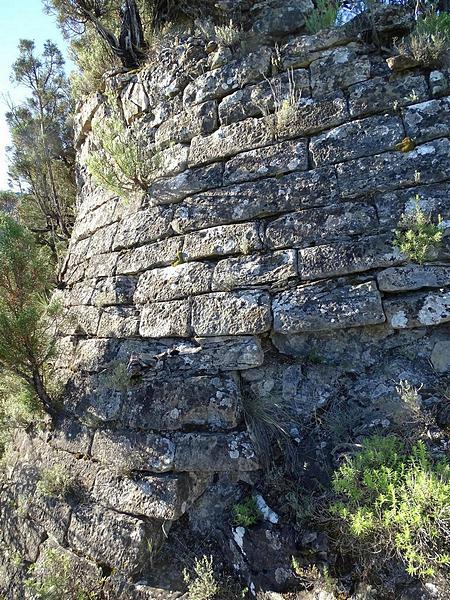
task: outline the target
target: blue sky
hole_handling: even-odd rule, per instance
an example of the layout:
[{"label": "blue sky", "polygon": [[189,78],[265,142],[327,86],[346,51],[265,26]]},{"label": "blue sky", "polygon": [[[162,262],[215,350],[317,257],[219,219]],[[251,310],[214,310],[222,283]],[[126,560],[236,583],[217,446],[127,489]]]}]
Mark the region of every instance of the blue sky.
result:
[{"label": "blue sky", "polygon": [[[9,142],[8,132],[5,120],[5,113],[6,109],[3,96],[8,93],[17,103],[23,96],[25,91],[13,85],[10,81],[11,66],[17,57],[18,44],[20,39],[33,39],[36,43],[36,48],[39,53],[46,39],[50,39],[55,42],[67,58],[67,45],[58,29],[53,17],[43,12],[41,0],[2,0],[0,15],[1,46],[0,57],[0,108],[0,189],[7,189],[7,167],[5,153],[5,147]],[[72,65],[67,64],[67,71],[71,71]]]}]

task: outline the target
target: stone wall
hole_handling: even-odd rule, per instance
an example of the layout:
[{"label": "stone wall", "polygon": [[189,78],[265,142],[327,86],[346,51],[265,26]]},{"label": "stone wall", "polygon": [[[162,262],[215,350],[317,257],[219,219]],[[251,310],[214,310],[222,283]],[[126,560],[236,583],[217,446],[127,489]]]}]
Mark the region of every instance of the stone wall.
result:
[{"label": "stone wall", "polygon": [[[450,273],[448,236],[434,261],[418,267],[393,247],[393,234],[403,213],[411,214],[417,202],[425,211],[450,223],[450,73],[417,69],[393,74],[378,50],[351,37],[344,28],[310,36],[292,35],[275,48],[271,43],[241,57],[218,50],[208,55],[203,42],[189,37],[163,52],[155,65],[139,72],[111,75],[106,84],[120,99],[127,124],[140,128],[147,143],[159,151],[148,191],[125,201],[96,186],[88,174],[85,160],[96,143],[91,126],[105,115],[105,97],[99,93],[84,104],[76,118],[79,176],[78,214],[63,275],[64,322],[60,325],[57,370],[64,389],[65,415],[54,431],[40,434],[19,433],[2,482],[2,533],[4,546],[12,549],[1,558],[4,577],[0,589],[9,598],[21,598],[25,566],[38,560],[48,546],[62,547],[79,564],[81,580],[102,572],[105,598],[178,598],[151,585],[151,552],[170,535],[170,526],[188,512],[194,529],[213,527],[217,500],[223,490],[239,498],[239,481],[257,482],[260,459],[244,422],[246,396],[288,403],[299,421],[292,438],[305,437],[302,423],[342,401],[364,407],[364,420],[353,423],[366,433],[404,419],[394,387],[400,379],[422,387],[426,398],[432,398],[449,369]],[[42,470],[58,463],[75,476],[80,489],[71,501],[40,496],[35,489]],[[300,103],[287,119],[272,116],[275,101],[288,97],[293,81]],[[274,575],[278,562],[274,558],[259,588],[281,587],[293,574]],[[233,536],[228,528],[235,566],[245,561],[247,537]],[[267,522],[271,537],[269,557],[285,534],[281,526]],[[414,142],[408,153],[395,148],[406,136]],[[21,554],[22,563],[11,561],[11,551]],[[24,514],[15,510],[26,499]]]}]

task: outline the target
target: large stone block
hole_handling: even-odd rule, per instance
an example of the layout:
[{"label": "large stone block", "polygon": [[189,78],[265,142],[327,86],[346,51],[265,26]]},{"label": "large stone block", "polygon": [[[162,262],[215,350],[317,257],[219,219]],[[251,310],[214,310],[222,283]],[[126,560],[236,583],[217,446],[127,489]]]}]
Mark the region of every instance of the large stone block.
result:
[{"label": "large stone block", "polygon": [[310,96],[310,88],[308,71],[304,69],[295,69],[291,75],[285,73],[251,86],[247,86],[225,97],[219,104],[219,117],[221,125],[228,125],[250,117],[256,117],[261,116],[265,113],[274,111],[276,104],[280,102],[283,98],[287,98],[294,88],[299,97],[304,98]]},{"label": "large stone block", "polygon": [[146,305],[142,308],[139,334],[143,337],[155,338],[176,337],[189,337],[191,330],[190,324],[191,316],[191,303],[190,299],[185,299],[166,302],[158,302]]},{"label": "large stone block", "polygon": [[311,84],[313,96],[321,96],[333,92],[338,89],[347,89],[350,85],[370,79],[370,62],[367,56],[361,56],[358,52],[360,46],[353,44],[345,47],[340,47],[330,51],[329,54],[312,62],[310,66],[311,80]]},{"label": "large stone block", "polygon": [[405,136],[402,122],[399,117],[377,116],[351,122],[340,126],[312,139],[309,147],[313,166],[342,162],[348,160],[380,153],[394,148],[395,144],[401,141]]},{"label": "large stone block", "polygon": [[140,276],[134,297],[135,303],[142,304],[148,302],[174,300],[210,291],[213,271],[214,267],[210,264],[198,262],[190,262],[164,268],[150,270]]},{"label": "large stone block", "polygon": [[166,436],[149,433],[138,433],[126,431],[99,430],[95,433],[91,451],[92,458],[106,465],[110,468],[123,472],[134,470],[157,472],[172,471],[175,449],[174,443]]},{"label": "large stone block", "polygon": [[377,77],[354,85],[349,88],[349,107],[351,116],[356,117],[385,111],[389,111],[410,104],[427,100],[429,95],[428,87],[424,76],[407,73],[392,77],[388,79],[381,77]]},{"label": "large stone block", "polygon": [[196,193],[211,189],[222,187],[223,173],[224,168],[222,162],[195,169],[188,169],[173,177],[155,181],[149,186],[148,191],[149,202],[151,206],[174,203]]},{"label": "large stone block", "polygon": [[342,195],[346,197],[352,197],[376,191],[386,191],[401,187],[411,186],[419,180],[423,183],[429,183],[438,182],[450,178],[450,141],[444,138],[418,146],[415,150],[406,153],[400,152],[388,152],[378,156],[364,158],[337,165],[337,173]]},{"label": "large stone block", "polygon": [[195,135],[206,135],[213,132],[218,126],[217,102],[213,101],[209,101],[195,106],[190,110],[175,115],[164,121],[156,131],[155,140],[157,148],[165,148],[175,143],[189,143]]},{"label": "large stone block", "polygon": [[179,237],[173,237],[136,248],[122,252],[117,259],[116,273],[121,275],[126,274],[136,274],[143,271],[157,267],[168,266],[175,260],[183,245],[183,240]]},{"label": "large stone block", "polygon": [[88,302],[97,306],[101,306],[127,304],[131,304],[136,285],[136,278],[123,276],[118,276],[114,277],[108,277],[97,282],[91,297]]},{"label": "large stone block", "polygon": [[432,100],[411,106],[407,107],[402,111],[407,135],[417,142],[424,141],[439,137],[448,136],[450,133],[450,97],[446,97],[438,100]]},{"label": "large stone block", "polygon": [[98,562],[120,570],[130,575],[139,571],[144,565],[148,557],[149,549],[148,542],[152,541],[156,546],[162,538],[162,530],[160,526],[154,526],[152,529],[142,520],[112,511],[100,506],[80,505],[73,512],[68,535],[69,544],[78,552],[86,555]]},{"label": "large stone block", "polygon": [[146,163],[146,176],[148,181],[153,181],[162,177],[174,176],[182,172],[187,168],[187,164],[189,152],[189,145],[176,144],[162,150],[156,152],[148,162],[148,166]]},{"label": "large stone block", "polygon": [[96,231],[91,237],[89,246],[84,257],[87,259],[99,254],[109,253],[112,249],[112,243],[118,228],[118,223],[114,223]]},{"label": "large stone block", "polygon": [[139,332],[140,312],[133,307],[117,306],[105,307],[101,315],[97,333],[98,337],[102,337],[106,338],[113,337],[113,338],[132,337],[137,336]]},{"label": "large stone block", "polygon": [[177,440],[175,460],[175,470],[180,471],[207,472],[257,471],[259,464],[250,437],[246,432],[230,434],[209,434],[195,433],[180,435]]},{"label": "large stone block", "polygon": [[321,279],[370,270],[374,268],[386,267],[404,262],[405,258],[392,246],[392,235],[388,235],[363,238],[355,241],[324,245],[299,250],[298,261],[298,271],[301,278],[307,280]]},{"label": "large stone block", "polygon": [[252,18],[252,29],[262,36],[278,38],[297,31],[304,27],[306,17],[310,14],[314,7],[311,0],[273,0],[268,3],[254,3]]},{"label": "large stone block", "polygon": [[450,266],[424,265],[425,266],[416,265],[408,265],[401,267],[392,267],[377,274],[378,287],[381,291],[388,292],[396,292],[417,290],[423,288],[438,288],[450,285]]},{"label": "large stone block", "polygon": [[215,430],[223,430],[232,429],[237,426],[240,416],[240,393],[237,379],[231,375],[186,377],[180,378],[175,376],[167,378],[158,373],[153,377],[146,376],[142,382],[138,382],[128,390],[122,418],[123,425],[128,428],[135,429],[173,431],[185,428],[189,429],[196,428]]},{"label": "large stone block", "polygon": [[274,329],[275,333],[288,334],[302,332],[327,330],[356,327],[377,324],[385,321],[380,295],[373,281],[358,285],[344,285],[340,287],[318,284],[300,287],[283,292],[275,296],[273,301]]},{"label": "large stone block", "polygon": [[395,329],[400,329],[431,326],[450,321],[450,291],[444,289],[439,292],[418,293],[387,299],[384,303],[384,307],[389,324]]},{"label": "large stone block", "polygon": [[185,88],[183,96],[183,103],[187,107],[213,99],[219,99],[244,86],[250,83],[254,83],[263,79],[268,73],[270,67],[271,57],[271,51],[265,47],[256,52],[252,53],[244,58],[235,60],[222,67],[215,69],[200,76]]},{"label": "large stone block", "polygon": [[303,171],[308,169],[308,161],[307,140],[294,141],[288,141],[273,145],[266,148],[262,148],[242,153],[231,159],[225,164],[224,179],[225,185],[267,177],[271,177],[292,171]]},{"label": "large stone block", "polygon": [[239,292],[222,292],[200,296],[193,299],[192,318],[192,328],[197,336],[209,336],[257,334],[264,333],[270,329],[272,319],[270,311],[270,302],[269,295],[264,292],[247,290]]},{"label": "large stone block", "polygon": [[100,318],[100,311],[97,307],[91,306],[74,306],[76,307],[71,307],[65,311],[61,320],[58,325],[60,332],[64,335],[96,335]]},{"label": "large stone block", "polygon": [[324,55],[328,55],[327,50],[334,47],[340,46],[352,40],[345,28],[333,28],[331,29],[325,29],[313,35],[306,35],[295,37],[281,48],[281,58],[284,69],[299,67],[307,67],[314,61]]},{"label": "large stone block", "polygon": [[377,228],[378,223],[375,209],[369,205],[353,203],[342,203],[324,208],[311,209],[287,214],[268,223],[265,233],[265,242],[269,248],[298,247],[306,247],[326,241],[339,240],[344,239],[348,236],[370,232]]},{"label": "large stone block", "polygon": [[227,187],[222,190],[207,192],[188,199],[175,212],[172,225],[175,230],[183,233],[235,222],[245,221],[303,208],[332,204],[337,196],[337,184],[334,169],[327,167],[300,173],[294,173],[277,178],[269,179]]},{"label": "large stone block", "polygon": [[110,253],[94,255],[90,260],[87,267],[84,272],[84,277],[93,279],[99,277],[107,277],[114,274],[119,254],[115,251]]},{"label": "large stone block", "polygon": [[247,254],[262,249],[262,243],[259,236],[259,228],[257,223],[243,223],[241,224],[225,225],[201,230],[188,234],[184,237],[183,254],[189,259],[211,258],[231,254]]},{"label": "large stone block", "polygon": [[295,250],[284,250],[262,255],[257,255],[225,259],[218,262],[214,270],[212,282],[212,291],[223,291],[246,286],[253,286],[282,281],[297,276],[297,254]]},{"label": "large stone block", "polygon": [[170,224],[173,213],[171,207],[156,207],[141,211],[125,217],[121,222],[114,240],[113,246],[113,250],[118,250],[148,243],[170,236],[171,232]]},{"label": "large stone block", "polygon": [[274,135],[272,127],[267,119],[261,119],[251,118],[239,123],[223,126],[209,136],[197,136],[193,138],[191,145],[189,157],[189,166],[193,167],[223,159],[237,154],[241,152],[269,145],[273,140]]}]

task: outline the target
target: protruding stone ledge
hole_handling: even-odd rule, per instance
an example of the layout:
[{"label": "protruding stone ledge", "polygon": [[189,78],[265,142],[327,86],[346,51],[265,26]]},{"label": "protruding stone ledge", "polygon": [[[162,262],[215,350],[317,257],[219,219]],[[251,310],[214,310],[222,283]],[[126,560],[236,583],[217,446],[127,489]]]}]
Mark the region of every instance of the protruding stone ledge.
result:
[{"label": "protruding stone ledge", "polygon": [[405,136],[403,125],[400,117],[376,116],[351,122],[340,126],[312,139],[310,145],[310,150],[313,166],[317,167],[326,164],[332,164],[367,156],[375,155],[388,150],[392,150],[395,144],[401,141]]},{"label": "protruding stone ledge", "polygon": [[338,179],[342,195],[346,197],[353,197],[376,191],[386,191],[401,187],[411,186],[418,182],[427,183],[439,182],[450,178],[450,141],[445,138],[419,146],[415,150],[406,153],[398,152],[389,152],[373,157],[368,157],[337,165]]},{"label": "protruding stone ledge", "polygon": [[195,335],[205,336],[260,334],[270,330],[272,319],[270,309],[270,298],[266,292],[249,290],[236,292],[221,292],[199,296],[193,299],[192,320],[192,325]]},{"label": "protruding stone ledge", "polygon": [[209,228],[188,234],[184,237],[183,254],[190,260],[219,257],[230,254],[247,254],[262,249],[262,244],[259,235],[259,228],[257,223],[240,223],[238,224],[226,225]]},{"label": "protruding stone ledge", "polygon": [[68,541],[72,548],[78,552],[88,556],[97,562],[105,564],[118,569],[130,575],[139,571],[144,565],[148,558],[149,548],[149,540],[155,547],[161,540],[163,535],[161,525],[157,520],[151,528],[148,522],[109,510],[97,505],[80,505],[73,512],[68,534]]},{"label": "protruding stone ledge", "polygon": [[273,300],[274,328],[275,333],[287,334],[303,332],[327,330],[356,327],[381,323],[385,321],[380,295],[374,282],[368,282],[358,285],[347,285],[336,287],[319,284],[304,286],[278,294]]},{"label": "protruding stone ledge", "polygon": [[143,304],[147,302],[175,300],[210,291],[214,266],[207,263],[195,262],[191,262],[159,269],[154,269],[147,272],[140,276],[134,297],[134,301],[138,304]]},{"label": "protruding stone ledge", "polygon": [[395,329],[405,329],[409,328],[433,326],[450,321],[450,290],[442,290],[441,292],[419,293],[388,299],[384,302],[384,307],[389,324]]},{"label": "protruding stone ledge", "polygon": [[381,291],[388,292],[396,292],[411,291],[423,288],[438,288],[446,286],[450,286],[450,266],[426,265],[422,266],[418,265],[408,265],[403,267],[393,267],[381,272],[377,275],[378,286]]},{"label": "protruding stone ledge", "polygon": [[338,205],[329,206],[325,208],[309,209],[284,215],[270,222],[267,226],[265,233],[265,243],[270,248],[281,248],[285,247],[304,248],[325,241],[339,240],[344,239],[348,236],[365,233],[369,233],[379,226],[375,209],[371,205],[352,203],[342,203]]},{"label": "protruding stone ledge", "polygon": [[255,255],[247,257],[230,258],[219,261],[214,270],[212,282],[212,291],[224,291],[246,286],[252,286],[261,285],[277,281],[282,281],[297,276],[297,254],[296,250],[284,250],[262,255]]}]

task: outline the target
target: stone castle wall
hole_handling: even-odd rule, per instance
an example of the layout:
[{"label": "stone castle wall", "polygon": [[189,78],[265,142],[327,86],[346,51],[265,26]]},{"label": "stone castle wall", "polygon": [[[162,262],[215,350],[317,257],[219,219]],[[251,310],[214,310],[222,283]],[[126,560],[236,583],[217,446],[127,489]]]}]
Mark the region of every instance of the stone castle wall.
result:
[{"label": "stone castle wall", "polygon": [[[107,576],[103,591],[107,598],[176,598],[167,592],[159,597],[151,586],[133,587],[126,579],[137,580],[148,564],[150,552],[169,534],[170,525],[195,507],[220,477],[251,482],[260,464],[243,415],[246,396],[288,402],[300,421],[343,400],[364,406],[364,420],[356,425],[366,432],[398,420],[395,383],[402,379],[423,387],[430,397],[449,368],[450,274],[448,236],[434,261],[422,266],[411,264],[393,246],[394,232],[403,213],[411,214],[417,203],[435,218],[450,219],[450,74],[418,69],[393,74],[378,51],[350,37],[343,28],[311,36],[293,35],[275,48],[270,44],[239,58],[219,50],[208,55],[202,42],[191,38],[162,52],[157,65],[136,73],[111,76],[107,85],[120,100],[126,122],[141,131],[143,141],[158,150],[148,191],[125,202],[95,185],[84,166],[95,141],[92,126],[105,115],[105,97],[99,93],[84,104],[76,120],[79,163],[79,198],[78,215],[63,275],[61,297],[66,313],[60,329],[58,372],[63,383],[66,414],[55,431],[37,436],[19,434],[2,486],[3,541],[30,562],[38,560],[44,548],[57,545],[77,560],[84,578],[95,577],[100,566]],[[41,469],[59,463],[76,477],[82,491],[71,501],[43,498],[35,491]],[[293,81],[301,102],[286,120],[268,115],[276,99],[289,97]],[[20,598],[23,574],[3,557],[8,598]],[[27,496],[26,519],[10,509]],[[414,148],[404,153],[395,147],[408,136]],[[280,535],[275,524],[269,525],[274,536]]]}]

